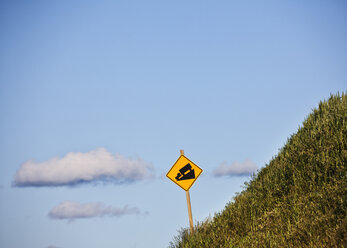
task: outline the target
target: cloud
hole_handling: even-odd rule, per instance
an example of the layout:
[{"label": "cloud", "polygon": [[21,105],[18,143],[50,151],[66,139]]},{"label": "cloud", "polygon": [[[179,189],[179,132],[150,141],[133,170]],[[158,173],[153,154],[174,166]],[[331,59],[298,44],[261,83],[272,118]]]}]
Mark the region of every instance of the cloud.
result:
[{"label": "cloud", "polygon": [[48,248],[60,248],[58,247],[53,245],[49,245],[49,246],[46,247]]},{"label": "cloud", "polygon": [[152,168],[150,164],[139,158],[126,158],[120,154],[113,155],[104,148],[100,148],[86,153],[77,153],[71,152],[67,154],[62,158],[53,158],[47,161],[41,163],[37,163],[33,161],[27,161],[23,163],[16,173],[13,183],[14,186],[21,187],[32,186],[36,187],[45,186],[62,186],[67,185],[69,186],[84,183],[102,181],[106,182],[123,183],[136,181],[151,177],[151,172]]},{"label": "cloud", "polygon": [[48,214],[50,218],[57,219],[66,219],[71,221],[77,219],[85,218],[102,217],[106,216],[113,217],[119,217],[125,215],[136,215],[141,214],[140,210],[135,207],[124,206],[123,208],[119,208],[110,206],[106,206],[101,203],[81,203],[66,201],[60,204],[52,209]]},{"label": "cloud", "polygon": [[229,165],[225,162],[221,164],[213,171],[213,175],[217,177],[226,176],[238,176],[249,175],[257,171],[257,165],[253,162],[250,160],[246,160],[242,163],[236,161]]}]

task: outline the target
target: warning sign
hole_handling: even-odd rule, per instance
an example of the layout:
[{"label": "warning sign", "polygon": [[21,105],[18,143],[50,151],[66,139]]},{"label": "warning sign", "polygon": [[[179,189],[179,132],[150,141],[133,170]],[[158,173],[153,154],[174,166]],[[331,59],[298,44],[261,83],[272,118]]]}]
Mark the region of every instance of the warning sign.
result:
[{"label": "warning sign", "polygon": [[202,172],[203,170],[183,155],[181,155],[176,162],[169,171],[166,176],[174,182],[179,186],[186,191],[190,190],[189,189]]}]

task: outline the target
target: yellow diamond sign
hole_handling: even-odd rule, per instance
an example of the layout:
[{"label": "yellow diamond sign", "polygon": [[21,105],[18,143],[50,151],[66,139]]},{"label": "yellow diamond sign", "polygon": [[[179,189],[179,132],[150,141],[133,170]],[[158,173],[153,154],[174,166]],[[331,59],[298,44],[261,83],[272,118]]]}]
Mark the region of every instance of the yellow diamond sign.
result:
[{"label": "yellow diamond sign", "polygon": [[203,170],[183,155],[181,155],[169,171],[166,176],[175,183],[179,186],[186,191],[188,191],[190,187],[191,187]]}]

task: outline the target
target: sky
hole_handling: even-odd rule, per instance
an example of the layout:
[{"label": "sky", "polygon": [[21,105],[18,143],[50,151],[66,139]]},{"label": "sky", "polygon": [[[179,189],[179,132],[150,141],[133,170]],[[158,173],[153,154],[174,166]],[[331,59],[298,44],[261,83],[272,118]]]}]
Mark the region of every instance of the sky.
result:
[{"label": "sky", "polygon": [[185,191],[165,176],[180,155],[180,150],[204,171],[190,189],[191,204],[194,222],[202,221],[223,209],[251,178],[250,174],[267,165],[320,101],[347,89],[347,1],[315,1],[180,1],[74,1],[13,1],[1,0],[0,5],[0,240],[0,246],[6,248],[117,248],[152,248],[167,247],[181,228],[189,227]]}]

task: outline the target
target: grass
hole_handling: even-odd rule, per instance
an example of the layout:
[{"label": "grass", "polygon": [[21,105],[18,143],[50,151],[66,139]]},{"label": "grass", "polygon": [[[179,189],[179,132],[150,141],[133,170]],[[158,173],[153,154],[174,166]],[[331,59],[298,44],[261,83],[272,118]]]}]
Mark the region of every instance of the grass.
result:
[{"label": "grass", "polygon": [[234,197],[221,212],[215,214],[215,216],[195,225],[194,233],[190,233],[188,229],[181,229],[169,246],[171,248],[192,248],[205,247],[212,248],[243,247],[347,247],[347,220],[346,216],[347,184],[347,140],[347,98],[346,93],[341,94],[333,95],[326,101],[320,102],[318,108],[314,109],[299,128],[296,134],[292,135],[274,158],[245,184],[243,191]]}]

